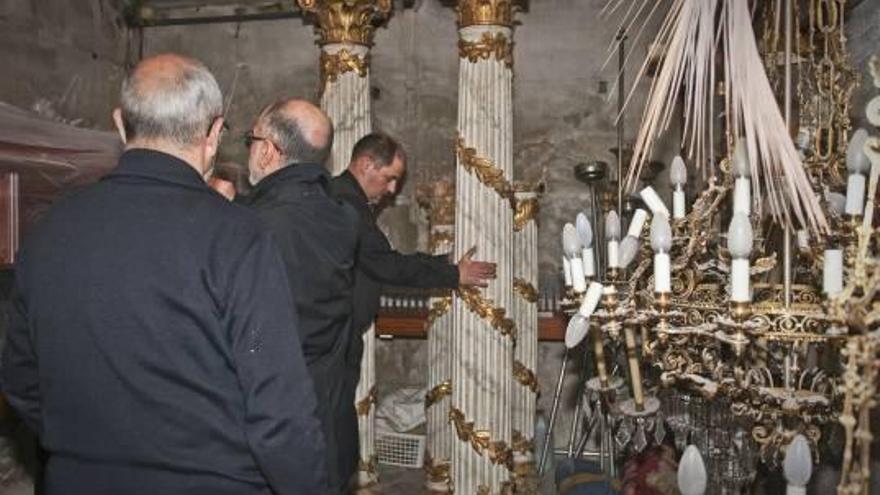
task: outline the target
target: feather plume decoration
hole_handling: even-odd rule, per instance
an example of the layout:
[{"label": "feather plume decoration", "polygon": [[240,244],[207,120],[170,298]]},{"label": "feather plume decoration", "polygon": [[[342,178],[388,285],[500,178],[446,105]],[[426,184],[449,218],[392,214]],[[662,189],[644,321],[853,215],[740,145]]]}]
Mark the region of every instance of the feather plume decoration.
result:
[{"label": "feather plume decoration", "polygon": [[[638,131],[626,180],[626,191],[634,191],[643,165],[651,158],[655,141],[670,125],[679,96],[684,95],[684,140],[689,157],[700,168],[708,166],[714,145],[714,106],[713,91],[716,85],[716,53],[723,55],[724,80],[728,89],[725,104],[730,133],[745,140],[748,157],[752,168],[753,210],[760,213],[762,198],[766,198],[770,212],[778,222],[808,228],[817,234],[827,231],[828,225],[818,198],[813,191],[778,106],[758,52],[748,2],[744,0],[657,0],[667,5],[666,15],[636,79],[643,77],[650,60],[661,60],[660,68],[651,83],[641,125]],[[612,0],[605,6],[608,13],[620,10],[623,2],[633,2],[620,26],[632,29],[635,18],[643,15],[642,0]],[[634,83],[626,100],[628,106],[637,87]],[[654,13],[652,9],[642,22],[647,23]]]}]

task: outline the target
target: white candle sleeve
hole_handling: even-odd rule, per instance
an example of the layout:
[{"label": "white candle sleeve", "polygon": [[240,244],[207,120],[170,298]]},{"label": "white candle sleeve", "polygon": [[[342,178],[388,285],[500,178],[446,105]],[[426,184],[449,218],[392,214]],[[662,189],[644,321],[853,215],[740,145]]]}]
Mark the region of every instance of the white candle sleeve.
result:
[{"label": "white candle sleeve", "polygon": [[802,487],[791,485],[787,485],[786,494],[787,495],[806,495],[807,493],[806,487]]},{"label": "white candle sleeve", "polygon": [[854,173],[849,175],[847,183],[847,188],[845,208],[846,215],[862,215],[865,201],[865,175]]},{"label": "white candle sleeve", "polygon": [[668,209],[660,197],[651,186],[647,186],[640,192],[640,196],[651,211],[656,215],[661,213],[669,217],[669,211]]},{"label": "white candle sleeve", "polygon": [[570,260],[572,284],[574,291],[578,293],[582,293],[586,291],[586,283],[582,261],[580,257],[575,257]]},{"label": "white candle sleeve", "polygon": [[797,246],[799,250],[809,250],[810,246],[810,239],[809,234],[806,230],[802,229],[796,232]]},{"label": "white candle sleeve", "polygon": [[565,287],[571,287],[572,283],[571,264],[567,258],[563,256],[562,260],[563,262],[563,267],[564,283]]},{"label": "white candle sleeve", "polygon": [[841,292],[843,287],[842,275],[843,265],[843,253],[841,249],[828,249],[824,251],[823,274],[823,292],[830,296],[835,296]]},{"label": "white candle sleeve", "polygon": [[619,246],[618,241],[614,240],[608,241],[608,245],[607,260],[608,268],[620,268],[619,254],[618,250]]},{"label": "white candle sleeve", "polygon": [[685,218],[686,213],[685,200],[685,194],[683,190],[678,188],[673,191],[673,219],[681,219]]},{"label": "white candle sleeve", "polygon": [[740,177],[735,180],[734,194],[733,213],[743,213],[748,216],[750,215],[751,201],[751,182],[749,178],[744,177]]},{"label": "white candle sleeve", "polygon": [[734,258],[731,264],[731,300],[735,302],[751,302],[750,283],[750,263],[748,259],[744,258]]},{"label": "white candle sleeve", "polygon": [[646,211],[642,209],[636,209],[636,210],[631,221],[627,232],[627,236],[631,236],[636,238],[640,238],[643,227],[648,217],[648,215]]},{"label": "white candle sleeve", "polygon": [[592,248],[584,248],[582,251],[582,255],[583,267],[584,275],[589,278],[595,277],[596,274],[595,269],[595,264],[594,253]]},{"label": "white candle sleeve", "polygon": [[656,253],[654,257],[654,272],[655,292],[662,292],[666,293],[671,292],[671,268],[670,257],[668,253]]}]

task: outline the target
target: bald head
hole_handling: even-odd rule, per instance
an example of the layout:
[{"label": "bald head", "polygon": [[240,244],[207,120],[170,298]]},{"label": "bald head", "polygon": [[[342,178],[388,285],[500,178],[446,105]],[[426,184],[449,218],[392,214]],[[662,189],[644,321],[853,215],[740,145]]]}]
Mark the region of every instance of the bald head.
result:
[{"label": "bald head", "polygon": [[195,60],[174,54],[163,54],[144,59],[129,73],[123,83],[121,95],[121,116],[127,140],[165,141],[182,148],[194,146],[204,140],[212,124],[222,113],[222,96],[216,80],[203,64]]},{"label": "bald head", "polygon": [[308,101],[297,99],[290,99],[276,102],[265,109],[260,116],[257,127],[264,129],[283,154],[287,163],[307,163],[324,164],[329,157],[333,139],[333,128],[330,120],[324,112],[316,106]]}]

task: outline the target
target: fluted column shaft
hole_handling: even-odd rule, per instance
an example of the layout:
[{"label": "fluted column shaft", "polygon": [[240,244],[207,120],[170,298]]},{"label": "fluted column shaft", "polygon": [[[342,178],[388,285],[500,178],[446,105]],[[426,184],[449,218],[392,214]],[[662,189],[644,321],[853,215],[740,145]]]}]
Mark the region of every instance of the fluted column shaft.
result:
[{"label": "fluted column shaft", "polygon": [[537,229],[536,217],[538,209],[538,194],[530,189],[516,192],[516,210],[514,224],[514,284],[513,315],[518,331],[517,345],[514,350],[513,374],[515,381],[513,387],[513,446],[515,453],[515,463],[524,464],[530,461],[533,448],[535,415],[538,386],[537,380],[538,328],[537,301],[538,268]]},{"label": "fluted column shaft", "polygon": [[346,169],[350,160],[352,150],[356,142],[371,131],[371,118],[369,60],[370,47],[352,43],[332,43],[321,46],[321,61],[322,83],[321,106],[334,124],[334,140],[331,153],[331,158],[327,166],[333,176],[337,175]]},{"label": "fluted column shaft", "polygon": [[[428,359],[428,393],[426,399],[426,420],[427,424],[426,453],[426,461],[427,487],[435,491],[449,491],[449,474],[453,434],[448,413],[450,404],[452,365],[451,356],[452,333],[451,294],[432,298],[427,327]],[[454,225],[432,225],[432,238],[442,239],[434,245],[433,254],[449,253],[452,249]]]},{"label": "fluted column shaft", "polygon": [[453,349],[451,418],[458,438],[452,448],[452,476],[455,493],[482,494],[506,492],[510,489],[510,470],[512,466],[511,435],[512,362],[515,333],[513,323],[505,313],[512,306],[512,235],[513,229],[509,179],[512,175],[512,70],[509,64],[511,28],[499,25],[466,25],[460,28],[460,63],[458,129],[459,133],[456,192],[455,258],[476,245],[478,257],[497,263],[497,277],[485,290],[460,291],[453,301]]}]

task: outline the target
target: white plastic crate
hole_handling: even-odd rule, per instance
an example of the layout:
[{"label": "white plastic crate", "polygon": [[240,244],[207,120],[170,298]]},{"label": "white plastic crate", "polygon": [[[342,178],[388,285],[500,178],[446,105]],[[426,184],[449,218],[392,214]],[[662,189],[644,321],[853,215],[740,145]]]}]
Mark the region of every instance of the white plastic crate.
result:
[{"label": "white plastic crate", "polygon": [[376,435],[375,445],[378,462],[390,465],[413,468],[422,468],[425,443],[425,436],[421,435],[394,433],[382,433]]}]

